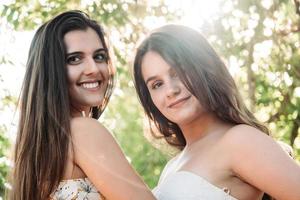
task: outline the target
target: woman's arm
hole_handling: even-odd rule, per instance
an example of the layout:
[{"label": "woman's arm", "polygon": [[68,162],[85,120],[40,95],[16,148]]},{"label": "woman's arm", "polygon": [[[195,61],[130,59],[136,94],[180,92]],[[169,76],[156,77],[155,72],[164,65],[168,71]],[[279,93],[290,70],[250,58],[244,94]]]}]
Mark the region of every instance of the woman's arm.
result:
[{"label": "woman's arm", "polygon": [[226,139],[228,143],[228,147],[232,153],[231,160],[232,165],[231,167],[234,172],[245,181],[252,185],[269,194],[277,200],[300,200],[300,166],[269,136],[252,127],[245,125],[238,125],[230,130],[226,135]]},{"label": "woman's arm", "polygon": [[120,148],[110,133],[96,120],[88,118],[76,118],[71,120],[71,128],[74,151],[74,161],[83,171],[101,193],[109,200],[139,200],[143,199],[146,200],[155,199],[151,192],[128,162]]}]

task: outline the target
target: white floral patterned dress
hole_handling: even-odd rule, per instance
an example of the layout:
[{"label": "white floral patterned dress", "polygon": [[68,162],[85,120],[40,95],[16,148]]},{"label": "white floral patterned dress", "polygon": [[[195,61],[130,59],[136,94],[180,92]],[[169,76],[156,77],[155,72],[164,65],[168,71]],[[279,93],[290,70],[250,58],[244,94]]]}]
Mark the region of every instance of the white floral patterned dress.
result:
[{"label": "white floral patterned dress", "polygon": [[58,187],[55,191],[51,196],[51,200],[105,200],[105,198],[99,193],[95,187],[90,181],[88,178],[82,178],[78,179],[74,179],[66,180],[61,181]]}]

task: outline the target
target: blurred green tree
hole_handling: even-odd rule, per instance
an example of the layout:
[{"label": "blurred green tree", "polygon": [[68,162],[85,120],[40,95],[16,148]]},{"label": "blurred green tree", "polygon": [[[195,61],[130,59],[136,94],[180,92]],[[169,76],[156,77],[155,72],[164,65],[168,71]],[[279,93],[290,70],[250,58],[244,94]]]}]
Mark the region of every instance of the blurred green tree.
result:
[{"label": "blurred green tree", "polygon": [[[205,22],[202,27],[204,33],[227,63],[227,65],[234,75],[237,83],[249,107],[256,115],[261,120],[267,123],[274,137],[287,143],[294,147],[295,153],[298,160],[300,160],[300,139],[299,135],[300,129],[300,51],[300,13],[299,0],[290,1],[274,0],[241,0],[225,1],[221,0],[219,6],[219,15]],[[238,68],[238,74],[233,72]]]},{"label": "blurred green tree", "polygon": [[7,181],[7,176],[11,165],[9,160],[7,157],[9,145],[9,141],[7,137],[6,138],[4,132],[8,130],[4,127],[6,126],[0,126],[0,196],[4,196],[3,195],[6,189],[5,185]]},{"label": "blurred green tree", "polygon": [[[298,161],[300,161],[300,69],[299,65],[300,61],[300,22],[299,0],[233,0],[229,1],[219,0],[218,14],[208,19],[199,27],[223,58],[233,75],[249,107],[259,119],[267,122],[275,138],[291,144],[294,148]],[[110,103],[101,120],[112,132],[123,149],[129,160],[151,188],[156,184],[160,173],[168,158],[152,147],[144,136],[143,121],[143,112],[136,97],[130,73],[131,58],[133,57],[135,45],[139,39],[144,37],[153,23],[157,26],[166,22],[175,21],[187,13],[170,10],[163,0],[153,5],[145,0],[103,0],[99,1],[93,0],[45,0],[41,1],[31,0],[15,0],[14,3],[0,5],[1,20],[5,20],[12,24],[15,30],[33,30],[43,22],[63,11],[71,9],[79,9],[88,13],[104,25],[111,40],[116,57],[117,77],[117,85]],[[5,129],[0,130],[0,157],[3,157],[8,145],[7,140],[4,136]],[[0,165],[0,181],[4,179],[8,169],[7,163],[3,169]],[[0,193],[4,187],[3,182],[0,182]],[[0,60],[5,60],[6,56],[0,56]]]}]

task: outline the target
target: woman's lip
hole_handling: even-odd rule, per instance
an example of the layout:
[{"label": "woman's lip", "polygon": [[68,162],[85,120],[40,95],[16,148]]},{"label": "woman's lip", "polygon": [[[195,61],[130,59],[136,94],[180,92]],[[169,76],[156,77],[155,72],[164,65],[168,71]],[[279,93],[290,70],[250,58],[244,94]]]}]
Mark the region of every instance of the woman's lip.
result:
[{"label": "woman's lip", "polygon": [[191,96],[186,96],[188,97],[181,98],[177,100],[174,102],[173,102],[167,106],[170,108],[174,107],[180,103],[189,99]]}]

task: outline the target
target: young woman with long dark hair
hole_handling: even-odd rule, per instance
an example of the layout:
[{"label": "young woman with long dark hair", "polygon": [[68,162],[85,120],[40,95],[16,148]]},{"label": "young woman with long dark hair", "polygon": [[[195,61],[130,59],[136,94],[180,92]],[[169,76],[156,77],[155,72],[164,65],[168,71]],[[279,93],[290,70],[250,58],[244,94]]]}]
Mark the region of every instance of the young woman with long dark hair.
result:
[{"label": "young woman with long dark hair", "polygon": [[134,62],[134,76],[137,93],[147,116],[153,121],[159,131],[169,144],[178,147],[181,151],[176,157],[170,160],[163,171],[158,184],[154,191],[155,196],[160,200],[170,199],[175,200],[219,200],[228,199],[255,200],[262,199],[265,192],[279,200],[300,200],[300,168],[297,164],[269,135],[268,129],[258,121],[243,103],[233,79],[218,55],[201,34],[190,28],[178,25],[167,25],[152,32],[141,44],[138,48]]},{"label": "young woman with long dark hair", "polygon": [[12,178],[12,190],[10,194],[10,200],[75,199],[89,199],[93,200],[106,199],[115,200],[144,199],[154,199],[152,194],[130,165],[110,133],[97,121],[107,104],[113,88],[114,69],[102,28],[97,22],[89,18],[87,14],[80,11],[67,11],[55,17],[41,26],[37,31],[31,43],[20,102],[20,118],[15,148],[15,160]]}]

